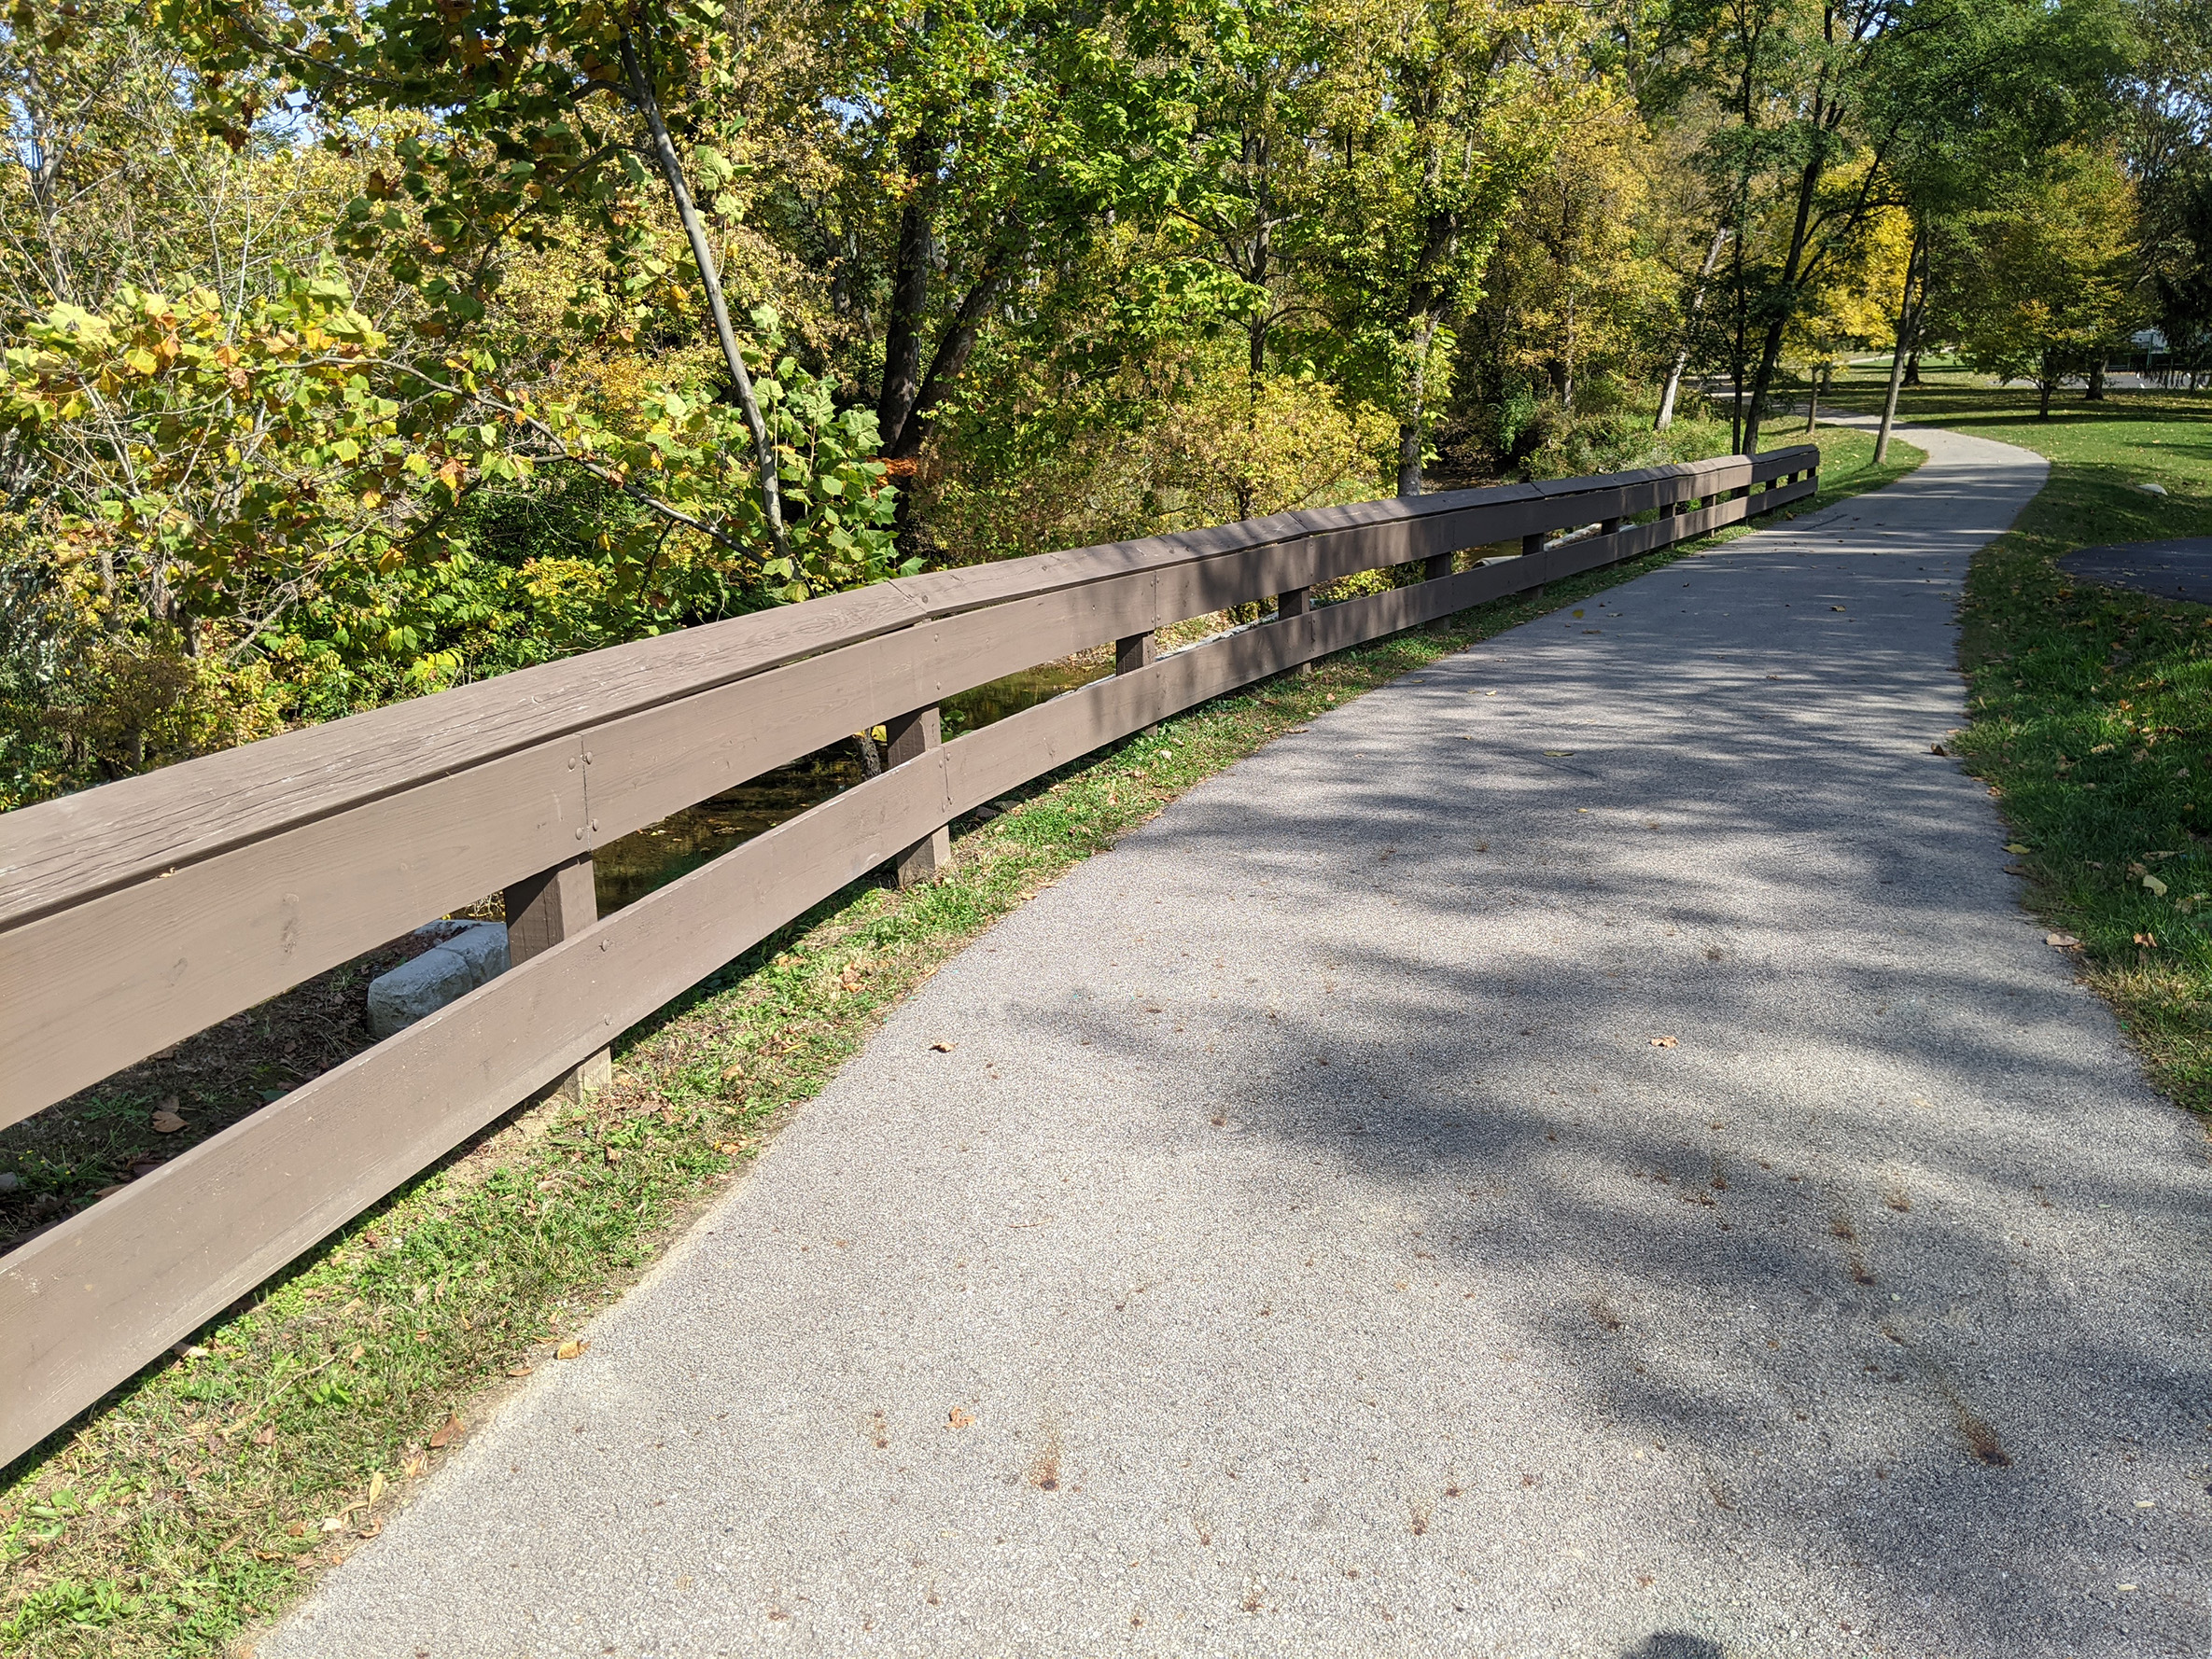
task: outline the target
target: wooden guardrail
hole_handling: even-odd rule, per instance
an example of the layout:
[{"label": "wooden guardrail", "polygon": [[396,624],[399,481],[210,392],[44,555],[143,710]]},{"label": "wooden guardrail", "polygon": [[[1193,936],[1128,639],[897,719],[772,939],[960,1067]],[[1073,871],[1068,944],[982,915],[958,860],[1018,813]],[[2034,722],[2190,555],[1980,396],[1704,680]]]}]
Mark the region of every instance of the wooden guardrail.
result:
[{"label": "wooden guardrail", "polygon": [[[1351,646],[1729,524],[1813,494],[1818,451],[1804,446],[1646,471],[1370,503],[912,578],[588,654],[280,736],[0,816],[0,1126],[17,1122],[131,1064],[435,917],[503,890],[514,964],[506,973],[247,1117],[0,1259],[0,1464],[11,1460],[233,1301],[538,1089],[595,1064],[622,1031],[844,885],[891,859],[912,880],[944,860],[948,822],[1025,781],[1209,698]],[[595,915],[592,849],[876,723],[890,728],[888,769],[602,920]],[[1117,641],[1117,674],[945,744],[938,736],[943,698],[1108,640]],[[1275,619],[1156,659],[1153,633],[1167,623],[1274,597]],[[1311,592],[1340,577],[1421,561],[1424,580],[1317,608]],[[1454,554],[1519,538],[1523,556],[1455,572]],[[1552,533],[1596,521],[1595,533],[1554,543]]]}]

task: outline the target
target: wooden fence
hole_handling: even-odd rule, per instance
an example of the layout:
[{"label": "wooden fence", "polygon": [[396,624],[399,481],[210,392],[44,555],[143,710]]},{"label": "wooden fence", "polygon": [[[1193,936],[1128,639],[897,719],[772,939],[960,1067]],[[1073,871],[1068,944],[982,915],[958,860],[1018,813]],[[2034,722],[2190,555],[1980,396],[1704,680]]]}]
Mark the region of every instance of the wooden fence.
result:
[{"label": "wooden fence", "polygon": [[[945,825],[1008,789],[1202,701],[1351,646],[1746,519],[1813,494],[1818,451],[1806,446],[1646,471],[1378,502],[906,579],[548,664],[275,738],[0,816],[0,1127],[19,1121],[170,1045],[452,910],[505,892],[512,969],[0,1257],[0,1464],[15,1457],[364,1209],[547,1083],[593,1067],[623,1031],[823,899],[889,860],[910,880],[945,859]],[[601,920],[594,910],[592,849],[877,723],[891,733],[888,769]],[[944,744],[936,706],[947,696],[1109,640],[1118,642],[1117,674]],[[1155,657],[1154,630],[1244,602],[1271,600],[1274,620]],[[1312,606],[1313,590],[1349,574],[1419,562],[1424,579],[1337,604]],[[1455,554],[1519,539],[1523,556],[1455,570]]]}]

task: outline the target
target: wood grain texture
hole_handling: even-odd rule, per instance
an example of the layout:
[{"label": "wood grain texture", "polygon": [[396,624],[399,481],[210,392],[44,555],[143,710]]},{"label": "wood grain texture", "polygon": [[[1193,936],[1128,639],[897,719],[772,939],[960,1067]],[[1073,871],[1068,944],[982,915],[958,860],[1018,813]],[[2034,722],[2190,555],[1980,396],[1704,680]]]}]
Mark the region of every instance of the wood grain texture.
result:
[{"label": "wood grain texture", "polygon": [[[1397,504],[1353,534],[1331,526],[1362,511],[1282,515],[1236,529],[1259,546],[1143,570],[1125,566],[1166,554],[1149,542],[1054,556],[1054,579],[1076,584],[1035,594],[995,586],[1001,602],[891,629],[881,609],[843,616],[836,628],[870,630],[865,637],[606,720],[574,738],[516,753],[306,821],[0,933],[0,1046],[19,1060],[0,1080],[0,1122],[10,1122],[431,917],[529,876],[567,853],[599,846],[881,720],[1050,659],[1183,618],[1313,585],[1415,553],[1440,569],[1449,554],[1422,550],[1440,539],[1459,547],[1572,502],[1577,513],[1637,510],[1690,489],[1711,490],[1761,468],[1727,459],[1570,491],[1531,485]],[[798,642],[822,648],[837,631],[818,626],[766,633],[745,647],[754,663]],[[679,665],[687,685],[710,662],[726,672],[738,656],[693,653]],[[924,596],[946,609],[964,590],[947,575]],[[171,769],[163,777],[228,762],[230,756]],[[1711,526],[1710,509],[1682,521],[1687,532]],[[1766,471],[1795,463],[1760,458]],[[617,700],[603,688],[593,707]]]},{"label": "wood grain texture", "polygon": [[580,1064],[626,1028],[818,901],[893,856],[946,801],[942,748],[806,812],[561,942],[204,1142],[0,1261],[0,1464],[12,1459],[161,1352],[542,1085]]},{"label": "wood grain texture", "polygon": [[589,845],[581,753],[572,741],[504,758],[438,784],[371,802],[339,819],[312,822],[0,933],[0,1123],[10,1123],[139,1059],[526,874],[570,858]]},{"label": "wood grain texture", "polygon": [[[1338,573],[1433,556],[1519,535],[1565,501],[1612,492],[1620,499],[1589,514],[1640,512],[1746,467],[1773,477],[1804,459],[1801,446],[1746,462],[1732,458],[1540,485],[1517,485],[1285,514],[1240,524],[908,578],[565,660],[312,728],[0,816],[0,930],[23,924],[52,910],[497,759],[816,655],[929,621],[1075,587],[1309,540]],[[1374,557],[1351,565],[1337,544],[1365,541]]]}]

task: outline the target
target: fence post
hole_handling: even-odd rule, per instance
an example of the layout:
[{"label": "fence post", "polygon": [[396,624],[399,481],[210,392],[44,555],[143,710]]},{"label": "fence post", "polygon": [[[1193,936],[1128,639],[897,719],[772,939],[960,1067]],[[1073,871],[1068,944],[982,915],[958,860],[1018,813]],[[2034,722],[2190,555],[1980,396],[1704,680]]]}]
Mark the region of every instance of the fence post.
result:
[{"label": "fence post", "polygon": [[[1301,587],[1276,595],[1277,614],[1278,620],[1286,620],[1309,614],[1311,607],[1311,588]],[[1310,661],[1299,662],[1291,672],[1302,676],[1310,675],[1312,668]]]},{"label": "fence post", "polygon": [[[1547,547],[1548,532],[1539,531],[1525,535],[1522,539],[1522,557],[1540,556]],[[1537,597],[1545,596],[1547,583],[1538,582],[1533,590]]]},{"label": "fence post", "polygon": [[[940,706],[933,705],[887,720],[886,766],[895,767],[942,746],[942,722]],[[896,885],[903,888],[934,877],[951,865],[948,826],[940,826],[899,855],[894,862]]]},{"label": "fence post", "polygon": [[1448,552],[1430,556],[1423,561],[1423,580],[1435,580],[1451,575],[1455,554]]},{"label": "fence post", "polygon": [[[506,888],[503,894],[511,967],[518,966],[596,921],[593,857],[587,852],[566,863],[539,872]],[[610,1052],[601,1049],[555,1083],[561,1093],[579,1098],[584,1091],[604,1087],[611,1079]]]},{"label": "fence post", "polygon": [[[1155,635],[1151,630],[1141,634],[1118,638],[1115,643],[1115,675],[1121,675],[1132,673],[1148,666],[1155,661]],[[1158,729],[1155,724],[1142,729],[1139,735],[1145,738],[1156,736]]]}]

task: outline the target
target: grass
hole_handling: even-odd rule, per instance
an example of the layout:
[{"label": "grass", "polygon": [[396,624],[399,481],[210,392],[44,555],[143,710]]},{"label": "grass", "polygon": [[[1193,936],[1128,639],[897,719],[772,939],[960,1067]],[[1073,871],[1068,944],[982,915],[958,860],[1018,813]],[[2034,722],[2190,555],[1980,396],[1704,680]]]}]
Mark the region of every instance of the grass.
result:
[{"label": "grass", "polygon": [[[1156,739],[1126,743],[1035,782],[1002,816],[959,827],[954,869],[943,881],[902,892],[873,884],[847,889],[623,1037],[612,1085],[578,1103],[555,1097],[515,1113],[373,1209],[0,1475],[0,1652],[24,1659],[223,1653],[277,1613],[384,1519],[532,1368],[559,1364],[563,1344],[740,1174],[780,1122],[820,1090],[894,1005],[993,922],[1190,788],[1317,714],[1447,654],[1673,561],[1678,548],[1354,649],[1166,722]],[[48,1166],[91,1179],[131,1153],[147,1102],[93,1121],[79,1168],[47,1144]],[[1896,475],[1869,469],[1864,434],[1825,431],[1824,502]],[[206,1063],[262,1042],[256,1011]]]},{"label": "grass", "polygon": [[[2212,1111],[2212,608],[2073,582],[2055,561],[2081,545],[2212,535],[2212,394],[2117,392],[2094,405],[2074,393],[2056,403],[2050,422],[2037,420],[2033,390],[1992,389],[1954,369],[1902,400],[1902,418],[2018,444],[2051,459],[2050,481],[2014,527],[1975,559],[1963,606],[1962,664],[1969,676],[1971,722],[1953,742],[1967,767],[1998,795],[2030,880],[2029,904],[2055,928],[2079,939],[2085,980],[2110,1000],[2160,1088],[2197,1112]],[[2154,481],[2170,493],[2158,497],[2136,487]]]}]

